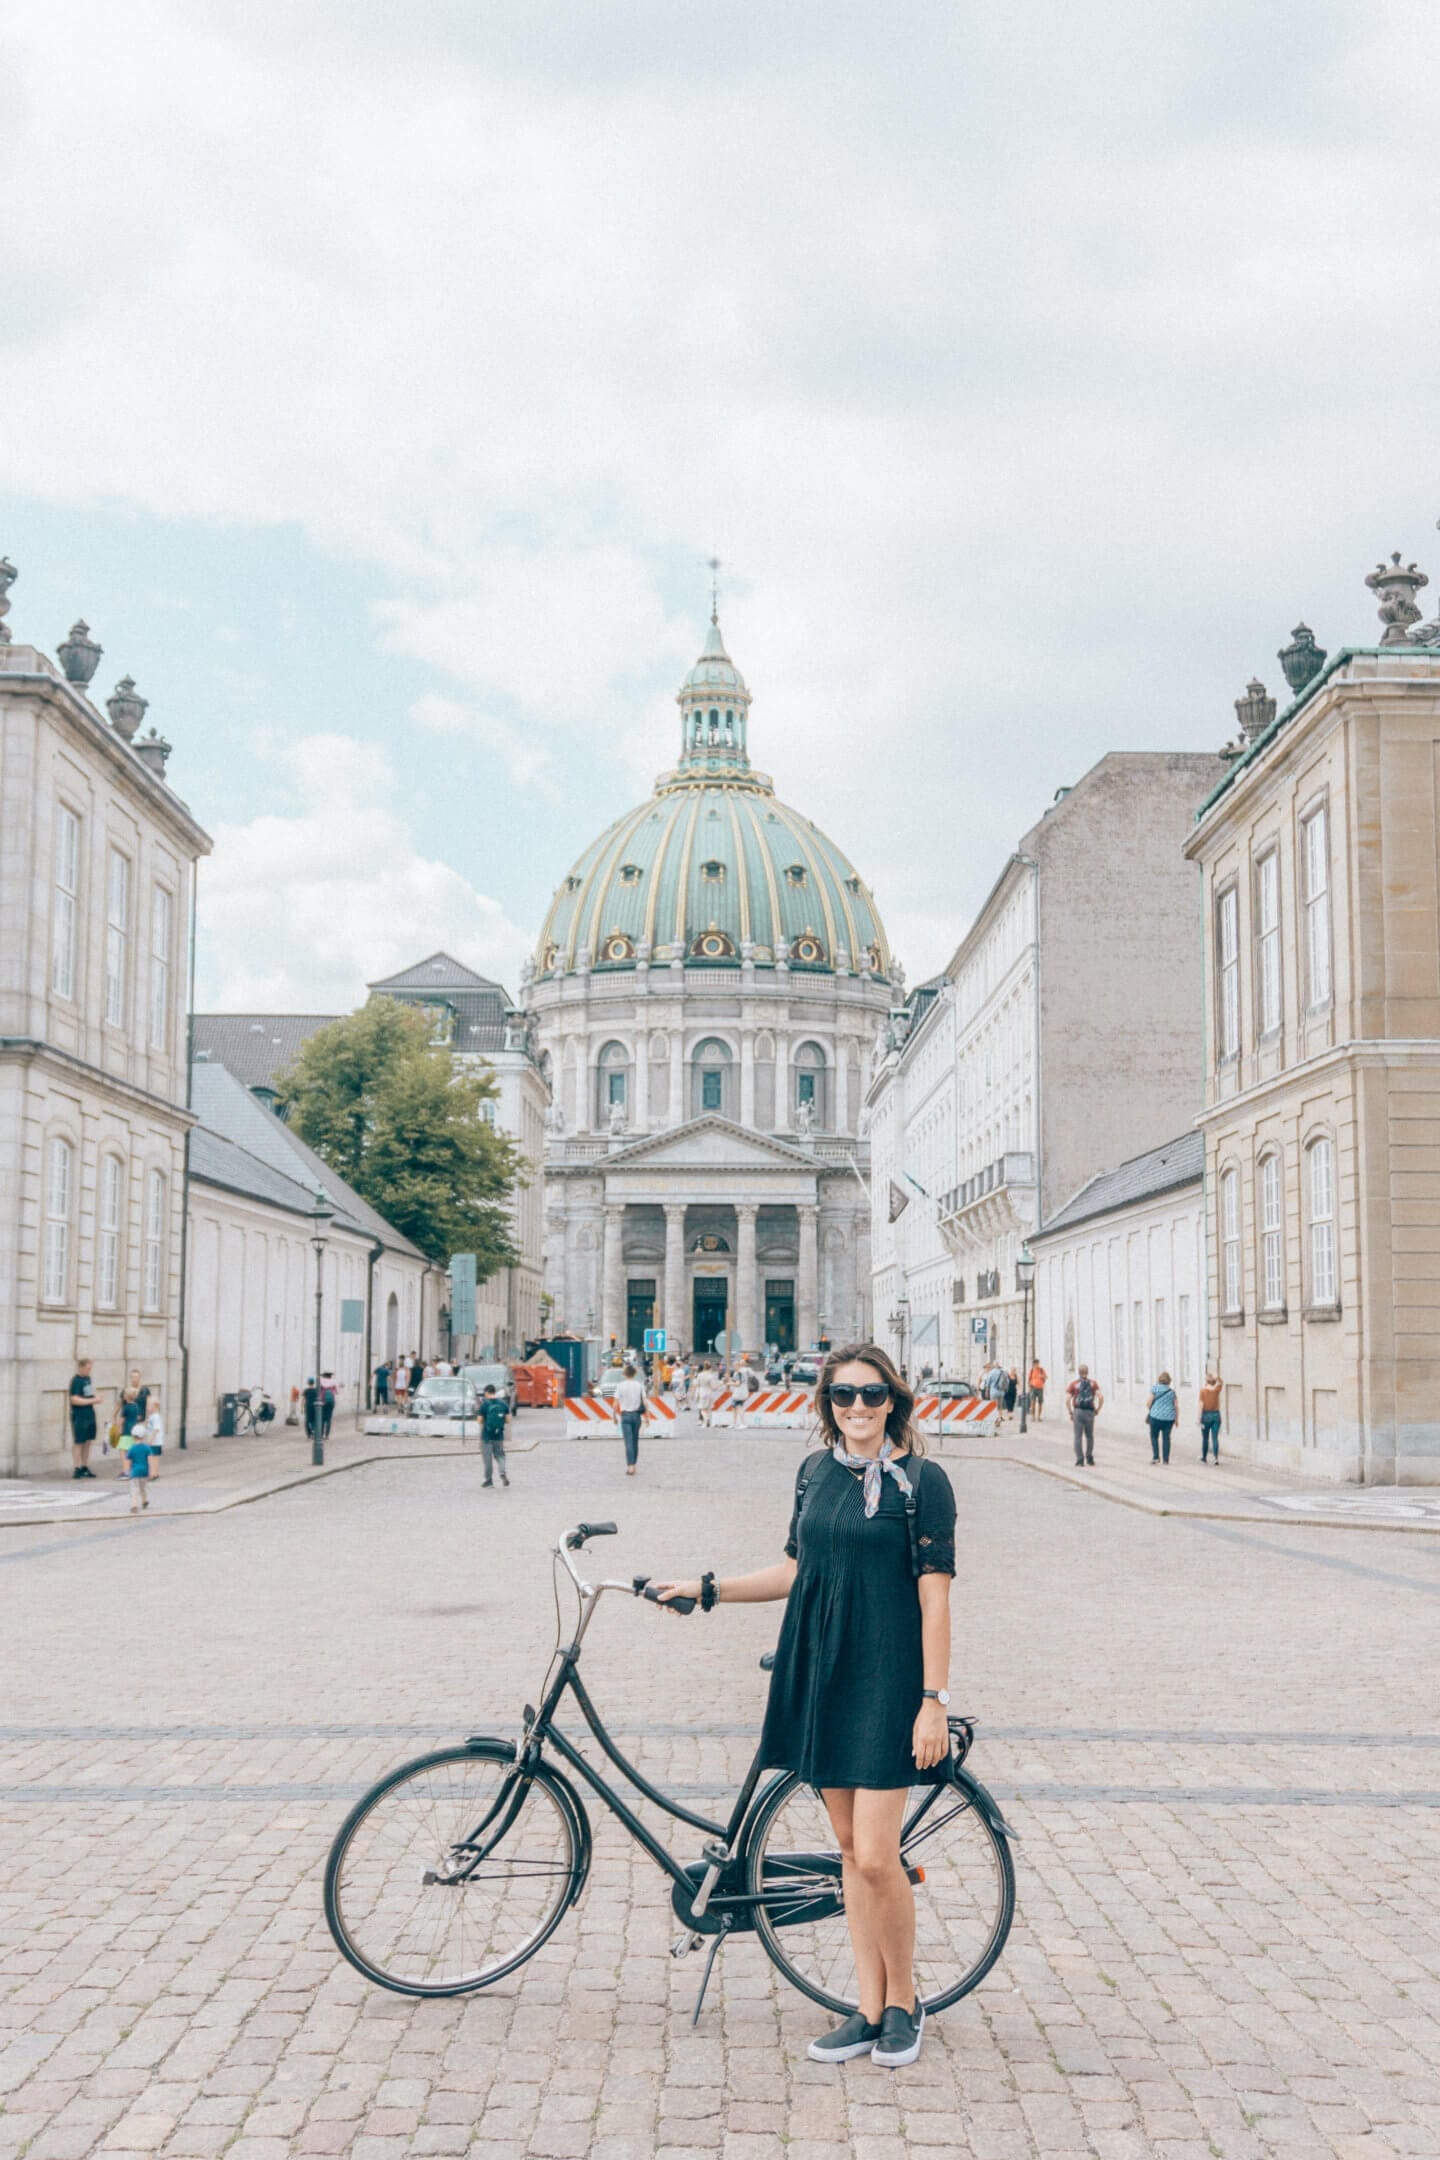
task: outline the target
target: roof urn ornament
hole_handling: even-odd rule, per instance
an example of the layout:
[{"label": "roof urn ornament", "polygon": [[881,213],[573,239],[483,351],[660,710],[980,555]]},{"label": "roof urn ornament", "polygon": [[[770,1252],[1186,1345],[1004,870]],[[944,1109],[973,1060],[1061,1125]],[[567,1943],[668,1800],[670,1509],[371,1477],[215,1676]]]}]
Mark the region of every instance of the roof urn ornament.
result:
[{"label": "roof urn ornament", "polygon": [[156,777],[163,780],[167,761],[172,751],[173,745],[157,733],[156,729],[152,726],[147,736],[133,744],[137,756]]},{"label": "roof urn ornament", "polygon": [[57,646],[56,651],[67,681],[83,689],[88,686],[96,671],[103,649],[101,645],[91,638],[88,624],[81,618],[72,625],[66,639]]},{"label": "roof urn ornament", "polygon": [[1253,743],[1275,720],[1277,708],[1276,700],[1269,696],[1263,683],[1253,678],[1248,685],[1245,695],[1234,702],[1242,738],[1247,743]]},{"label": "roof urn ornament", "polygon": [[1302,622],[1293,629],[1291,642],[1277,653],[1290,690],[1298,696],[1323,668],[1327,655],[1325,649],[1319,648],[1308,625]]},{"label": "roof urn ornament", "polygon": [[1422,613],[1413,596],[1428,584],[1428,576],[1413,563],[1404,566],[1399,551],[1393,553],[1389,564],[1381,562],[1364,582],[1377,595],[1379,617],[1386,627],[1380,641],[1381,647],[1410,644],[1409,626],[1420,621]]},{"label": "roof urn ornament", "polygon": [[148,701],[138,694],[134,680],[127,675],[116,686],[114,693],[106,702],[106,708],[115,729],[127,742],[132,741],[148,708]]},{"label": "roof urn ornament", "polygon": [[0,557],[0,645],[11,643],[12,634],[4,619],[8,613],[10,605],[8,594],[19,573],[8,557]]}]

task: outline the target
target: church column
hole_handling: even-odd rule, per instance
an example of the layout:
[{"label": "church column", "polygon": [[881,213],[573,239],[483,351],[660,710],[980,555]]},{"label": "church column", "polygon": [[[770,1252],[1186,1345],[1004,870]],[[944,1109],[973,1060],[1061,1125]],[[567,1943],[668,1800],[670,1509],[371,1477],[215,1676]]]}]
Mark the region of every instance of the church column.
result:
[{"label": "church column", "polygon": [[674,1128],[689,1117],[689,1106],[684,1097],[683,1021],[678,1014],[671,1033],[670,1050],[670,1083],[669,1124]]},{"label": "church column", "polygon": [[647,1028],[641,1025],[635,1032],[632,1064],[633,1086],[633,1100],[629,1122],[633,1133],[645,1133],[649,1128],[648,1088],[649,1084],[649,1037]]},{"label": "church column", "polygon": [[665,1226],[665,1250],[663,1296],[661,1320],[668,1333],[671,1350],[679,1343],[689,1344],[689,1328],[684,1309],[684,1237],[686,1206],[685,1202],[668,1202],[664,1204]]},{"label": "church column", "polygon": [[758,1285],[756,1235],[758,1203],[737,1203],[735,1209],[737,1224],[736,1309],[731,1325],[739,1331],[743,1351],[754,1354],[762,1346],[763,1325],[758,1312]]},{"label": "church column", "polygon": [[797,1209],[799,1232],[796,1327],[797,1347],[806,1352],[818,1337],[818,1210],[816,1206],[801,1204]]},{"label": "church column", "polygon": [[625,1329],[625,1279],[622,1246],[624,1209],[621,1203],[607,1202],[605,1206],[600,1325],[602,1354],[607,1353],[612,1336],[622,1348]]},{"label": "church column", "polygon": [[782,1133],[793,1130],[794,1112],[790,1097],[789,1046],[788,1038],[777,1030],[775,1073],[775,1131]]},{"label": "church column", "polygon": [[755,1122],[755,1096],[754,1037],[753,1030],[747,1028],[742,1033],[741,1050],[739,1121],[747,1131],[753,1131]]}]

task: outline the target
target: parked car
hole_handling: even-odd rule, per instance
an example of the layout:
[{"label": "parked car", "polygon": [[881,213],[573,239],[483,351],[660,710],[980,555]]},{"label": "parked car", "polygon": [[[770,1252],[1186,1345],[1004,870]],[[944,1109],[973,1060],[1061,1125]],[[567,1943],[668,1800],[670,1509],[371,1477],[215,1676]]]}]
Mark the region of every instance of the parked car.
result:
[{"label": "parked car", "polygon": [[494,1386],[496,1393],[504,1395],[508,1401],[513,1416],[518,1407],[518,1391],[513,1371],[506,1362],[496,1361],[468,1364],[462,1367],[462,1376],[471,1386],[478,1397],[487,1385]]},{"label": "parked car", "polygon": [[821,1369],[821,1361],[812,1357],[798,1357],[791,1362],[789,1374],[789,1384],[796,1388],[812,1388],[818,1383]]},{"label": "parked car", "polygon": [[406,1415],[413,1419],[426,1420],[436,1418],[476,1418],[478,1398],[476,1389],[462,1376],[451,1375],[426,1378],[410,1398]]},{"label": "parked car", "polygon": [[917,1392],[933,1394],[943,1400],[955,1400],[972,1398],[979,1392],[972,1383],[965,1379],[942,1379],[937,1382],[923,1384]]},{"label": "parked car", "polygon": [[600,1374],[592,1391],[603,1398],[612,1397],[625,1377],[624,1366],[607,1366]]}]

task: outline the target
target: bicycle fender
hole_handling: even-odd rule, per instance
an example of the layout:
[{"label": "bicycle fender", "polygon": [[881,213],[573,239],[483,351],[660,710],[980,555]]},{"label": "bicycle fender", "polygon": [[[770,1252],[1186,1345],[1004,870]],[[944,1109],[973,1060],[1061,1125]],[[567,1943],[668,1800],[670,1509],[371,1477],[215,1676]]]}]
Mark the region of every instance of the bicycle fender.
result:
[{"label": "bicycle fender", "polygon": [[463,1745],[473,1753],[495,1760],[514,1762],[518,1757],[518,1747],[515,1743],[493,1735],[470,1735],[466,1739]]},{"label": "bicycle fender", "polygon": [[555,1784],[570,1807],[577,1839],[578,1855],[575,1877],[568,1901],[570,1907],[577,1903],[587,1883],[592,1861],[593,1845],[590,1819],[582,1799],[569,1777],[547,1758],[542,1767],[547,1777]]},{"label": "bicycle fender", "polygon": [[952,1783],[964,1793],[983,1816],[993,1831],[1008,1840],[1019,1842],[1020,1835],[1004,1818],[997,1803],[987,1789],[968,1773],[956,1769],[952,1774]]}]

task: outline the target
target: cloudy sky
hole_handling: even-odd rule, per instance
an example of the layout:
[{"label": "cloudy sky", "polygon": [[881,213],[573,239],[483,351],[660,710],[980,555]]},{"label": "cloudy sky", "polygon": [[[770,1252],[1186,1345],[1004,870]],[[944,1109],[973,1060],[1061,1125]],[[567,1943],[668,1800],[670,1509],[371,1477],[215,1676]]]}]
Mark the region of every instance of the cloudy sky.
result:
[{"label": "cloudy sky", "polygon": [[941,966],[1018,832],[1107,748],[1214,746],[1234,731],[1233,700],[1304,615],[1327,647],[1373,638],[1366,570],[1393,547],[1439,573],[1440,13],[1376,0],[1013,0],[1002,9],[960,0],[566,0],[10,0],[0,20],[0,549],[20,564],[11,627],[49,650],[82,613],[105,645],[99,688],[132,672],[174,749],[170,777],[216,838],[202,881],[202,1004],[333,1010],[437,943],[510,982],[570,859],[674,754],[674,687],[704,636],[707,554],[725,558],[723,625],[754,693],[754,757],[865,869],[912,977]]}]

